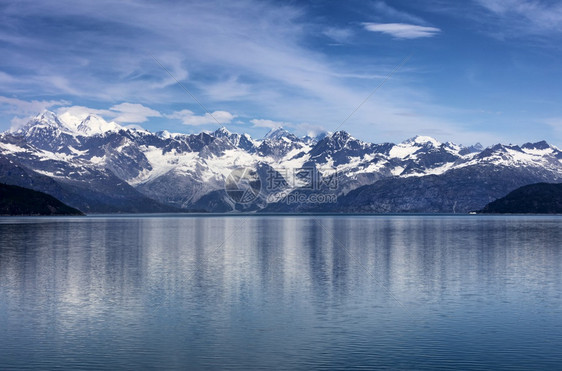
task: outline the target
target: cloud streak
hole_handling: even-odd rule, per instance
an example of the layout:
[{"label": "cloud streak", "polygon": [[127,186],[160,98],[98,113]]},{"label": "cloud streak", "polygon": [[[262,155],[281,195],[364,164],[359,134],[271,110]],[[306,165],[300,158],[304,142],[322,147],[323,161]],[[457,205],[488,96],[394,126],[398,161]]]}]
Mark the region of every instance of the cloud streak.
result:
[{"label": "cloud streak", "polygon": [[[310,29],[305,7],[249,0],[230,2],[212,0],[204,2],[169,2],[164,6],[142,0],[123,2],[98,1],[78,4],[74,1],[40,2],[22,0],[5,6],[0,14],[0,32],[21,29],[17,36],[18,45],[4,50],[0,70],[7,74],[0,77],[9,82],[0,89],[17,92],[22,96],[39,95],[58,95],[80,106],[89,106],[93,100],[97,106],[112,107],[123,101],[145,105],[160,112],[184,112],[171,117],[191,126],[214,124],[211,117],[196,115],[197,105],[149,55],[154,56],[212,112],[244,112],[245,117],[276,117],[291,122],[305,122],[330,128],[343,119],[373,88],[370,81],[386,74],[397,63],[392,57],[372,63],[351,63],[333,58],[309,46]],[[374,114],[390,118],[394,106],[401,104],[395,100],[373,110],[366,104],[356,116],[357,120],[371,121]],[[328,31],[331,37],[343,41],[362,26],[348,23],[343,26],[325,24],[319,29]],[[135,117],[130,114],[108,118],[138,122],[148,116]],[[54,22],[61,27],[42,27],[46,22]],[[396,86],[402,83],[397,75],[391,83]],[[221,116],[221,120],[231,122],[230,116]],[[105,11],[110,4],[112,12]]]},{"label": "cloud streak", "polygon": [[353,35],[353,31],[350,29],[346,28],[328,27],[323,32],[324,35],[337,42],[338,43],[344,43],[350,40],[350,39]]},{"label": "cloud streak", "polygon": [[372,4],[377,13],[382,15],[386,18],[394,20],[406,22],[416,24],[427,24],[422,18],[406,12],[397,9],[389,5],[382,1],[377,1]]},{"label": "cloud streak", "polygon": [[400,23],[362,23],[365,29],[372,32],[378,32],[390,35],[398,39],[412,39],[432,37],[437,35],[441,30],[435,27],[422,26]]},{"label": "cloud streak", "polygon": [[[439,131],[451,135],[444,140],[452,140],[467,133],[461,114],[435,108],[434,100],[453,105],[483,97],[457,75],[459,68],[443,69],[435,65],[437,59],[455,66],[455,53],[462,54],[481,40],[470,39],[475,27],[483,28],[465,12],[437,13],[444,1],[404,2],[399,9],[382,1],[357,1],[352,8],[340,2],[325,2],[320,7],[307,2],[283,2],[248,0],[168,1],[161,3],[146,0],[77,2],[73,0],[43,1],[22,0],[15,2],[0,2],[0,95],[18,100],[21,106],[2,104],[0,116],[5,126],[14,115],[34,114],[45,107],[73,107],[74,113],[82,115],[89,107],[105,118],[126,123],[141,123],[149,130],[174,129],[196,131],[200,125],[218,125],[150,56],[154,55],[222,124],[244,122],[244,130],[255,136],[273,124],[262,120],[273,118],[284,123],[298,123],[291,127],[304,133],[309,128],[332,130],[356,108],[401,59],[412,52],[410,40],[431,38],[431,51],[424,42],[412,59],[342,127],[359,137],[372,140],[399,140],[413,135]],[[555,6],[528,0],[519,2],[475,0],[462,5],[474,14],[486,14],[486,21],[517,18],[525,23],[524,8],[508,9],[512,4],[528,4],[529,16],[550,30],[555,28],[555,16],[549,21],[547,13]],[[469,33],[461,27],[447,31],[447,37],[435,37],[443,31],[421,18],[433,10],[431,21],[438,25],[470,18]],[[491,66],[488,88],[502,86]],[[331,41],[342,43],[341,47],[332,47]],[[467,86],[467,90],[458,90],[459,85]]]},{"label": "cloud streak", "polygon": [[64,100],[34,100],[28,101],[10,97],[0,96],[0,111],[13,116],[10,120],[10,130],[16,130],[27,123],[30,117],[46,109],[63,105],[67,105],[71,102]]},{"label": "cloud streak", "polygon": [[203,115],[195,115],[193,111],[186,109],[174,112],[171,114],[165,116],[171,119],[179,120],[185,125],[193,126],[210,125],[222,125],[230,123],[236,116],[226,111],[216,111],[211,114],[207,113]]},{"label": "cloud streak", "polygon": [[125,102],[111,107],[108,109],[98,109],[79,105],[59,107],[55,112],[65,121],[78,123],[85,119],[88,115],[93,114],[101,116],[106,119],[111,120],[120,124],[136,124],[145,122],[152,117],[162,117],[161,113],[148,107],[139,104],[129,103]]},{"label": "cloud streak", "polygon": [[53,107],[70,104],[70,102],[63,100],[34,100],[28,101],[10,97],[0,96],[0,107],[6,112],[19,115],[31,115],[36,114],[46,109]]},{"label": "cloud streak", "polygon": [[115,122],[120,123],[142,123],[147,121],[151,117],[161,117],[161,114],[157,111],[139,104],[127,103],[121,103],[110,108],[110,111],[114,111],[117,115],[114,119]]},{"label": "cloud streak", "polygon": [[294,126],[290,123],[281,121],[277,121],[266,119],[253,119],[249,121],[256,127],[268,128],[272,129],[280,127],[289,127]]},{"label": "cloud streak", "polygon": [[[518,33],[531,34],[538,34],[555,32],[558,33],[562,32],[562,4],[557,2],[551,3],[532,0],[476,0],[481,6],[492,13],[501,20],[504,27],[508,27],[518,31]],[[517,36],[517,32],[512,32],[511,36]]]}]

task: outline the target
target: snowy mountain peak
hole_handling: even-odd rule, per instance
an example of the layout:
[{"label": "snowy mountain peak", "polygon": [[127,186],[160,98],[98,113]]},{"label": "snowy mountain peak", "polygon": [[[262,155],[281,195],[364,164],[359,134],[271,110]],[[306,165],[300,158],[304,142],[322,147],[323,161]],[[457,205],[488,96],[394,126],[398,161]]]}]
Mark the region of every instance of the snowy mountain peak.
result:
[{"label": "snowy mountain peak", "polygon": [[122,127],[114,122],[108,122],[99,116],[93,114],[89,114],[77,127],[76,129],[79,134],[88,135],[100,134],[111,131],[118,131],[122,129]]},{"label": "snowy mountain peak", "polygon": [[60,124],[60,122],[57,116],[54,112],[48,110],[44,110],[33,118],[32,121],[44,123],[49,124]]},{"label": "snowy mountain peak", "polygon": [[479,142],[478,142],[472,146],[471,147],[477,150],[481,150],[480,151],[484,149],[483,145]]},{"label": "snowy mountain peak", "polygon": [[166,139],[172,138],[172,134],[168,131],[166,130],[162,130],[164,131],[159,131],[155,133],[159,138]]},{"label": "snowy mountain peak", "polygon": [[551,146],[544,140],[539,142],[534,143],[530,143],[530,142],[523,144],[521,147],[525,149],[545,150],[546,149],[551,148]]},{"label": "snowy mountain peak", "polygon": [[336,132],[331,135],[332,138],[337,139],[347,140],[353,137],[347,132],[343,130],[341,130]]},{"label": "snowy mountain peak", "polygon": [[335,132],[329,137],[330,141],[334,143],[334,148],[339,149],[345,148],[347,144],[351,141],[360,145],[360,141],[358,141],[345,131],[342,130],[340,131]]},{"label": "snowy mountain peak", "polygon": [[403,142],[402,144],[417,145],[425,145],[430,144],[434,147],[438,147],[442,144],[440,142],[433,138],[428,136],[424,136],[418,135],[416,136],[411,138]]},{"label": "snowy mountain peak", "polygon": [[460,145],[461,148],[459,152],[460,155],[466,155],[474,153],[479,153],[483,151],[484,149],[484,147],[478,142],[475,144],[467,147],[461,146]]},{"label": "snowy mountain peak", "polygon": [[[57,183],[64,192],[71,192],[68,200],[82,203],[89,208],[92,199],[120,210],[122,195],[145,196],[174,207],[226,212],[234,209],[233,202],[224,192],[225,180],[232,171],[241,167],[252,169],[265,176],[269,169],[284,169],[288,172],[279,171],[291,188],[300,185],[293,182],[289,170],[314,168],[322,177],[337,173],[337,189],[323,189],[338,195],[337,211],[350,200],[358,205],[358,210],[407,211],[431,210],[442,212],[475,210],[523,182],[562,182],[562,151],[545,142],[527,143],[521,146],[499,144],[479,152],[478,145],[466,147],[447,142],[441,143],[430,137],[418,136],[398,144],[364,142],[343,131],[332,133],[317,141],[312,136],[300,138],[282,128],[272,129],[265,140],[253,140],[249,135],[231,133],[223,127],[211,133],[187,134],[126,129],[106,135],[95,135],[122,128],[118,124],[106,121],[101,117],[83,112],[68,111],[58,116],[48,110],[34,117],[26,128],[0,136],[0,167],[4,165],[3,179],[20,184],[51,188]],[[237,209],[255,211],[268,206],[265,192],[255,205]],[[380,199],[381,209],[364,209]],[[23,167],[35,178],[21,176]],[[414,178],[432,175],[418,182]],[[9,164],[21,164],[20,170]],[[97,196],[103,191],[103,199]],[[45,176],[52,180],[46,183]]]},{"label": "snowy mountain peak", "polygon": [[[393,146],[389,153],[391,157],[404,159],[415,154],[417,152],[426,148],[439,148],[441,145],[441,143],[433,138],[428,136],[416,136],[406,140],[399,144]],[[451,143],[448,147],[454,147]]]},{"label": "snowy mountain peak", "polygon": [[53,127],[65,128],[65,126],[55,113],[51,111],[45,110],[34,117],[30,120],[26,126],[34,126],[38,124],[41,124]]},{"label": "snowy mountain peak", "polygon": [[332,153],[341,152],[344,157],[353,153],[354,156],[362,154],[366,148],[366,143],[363,142],[354,138],[348,133],[344,131],[338,131],[334,133],[326,136],[317,143],[313,148],[312,153],[313,157],[317,156],[324,157],[328,153]]},{"label": "snowy mountain peak", "polygon": [[69,129],[58,117],[55,113],[44,109],[44,111],[35,116],[28,121],[28,123],[15,132],[22,133],[26,133],[36,128],[49,128],[58,129],[62,131],[69,131]]},{"label": "snowy mountain peak", "polygon": [[293,134],[286,130],[282,127],[278,127],[270,130],[264,137],[264,139],[268,139],[277,140],[281,139],[285,137],[290,137],[294,136]]},{"label": "snowy mountain peak", "polygon": [[310,142],[317,142],[323,139],[328,136],[330,136],[334,133],[323,131],[322,132],[316,133],[310,133],[301,138],[307,143]]},{"label": "snowy mountain peak", "polygon": [[60,117],[52,111],[45,110],[28,121],[28,123],[17,131],[19,133],[27,133],[29,134],[36,129],[56,129],[67,134],[76,135],[90,135],[101,134],[110,131],[118,131],[124,128],[114,122],[108,122],[99,116],[92,114],[87,115],[83,120],[79,121],[79,118],[68,115],[64,115]]},{"label": "snowy mountain peak", "polygon": [[214,137],[230,137],[232,134],[226,127],[222,126],[212,133]]}]

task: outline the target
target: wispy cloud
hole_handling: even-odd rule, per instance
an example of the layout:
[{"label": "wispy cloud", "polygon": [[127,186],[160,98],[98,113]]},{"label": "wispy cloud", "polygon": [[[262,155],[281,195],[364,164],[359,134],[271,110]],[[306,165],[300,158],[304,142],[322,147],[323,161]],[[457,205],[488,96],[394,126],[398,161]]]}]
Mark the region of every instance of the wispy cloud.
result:
[{"label": "wispy cloud", "polygon": [[338,43],[344,43],[350,40],[353,35],[353,31],[351,29],[347,28],[327,27],[329,28],[327,28],[323,30],[323,34]]},{"label": "wispy cloud", "polygon": [[93,114],[106,118],[110,118],[115,117],[115,113],[107,109],[98,109],[82,106],[76,105],[74,106],[68,106],[60,107],[55,111],[60,118],[65,122],[78,123],[85,119],[88,115]]},{"label": "wispy cloud", "polygon": [[[334,5],[343,12],[326,16],[308,2],[281,2],[250,0],[228,1],[224,0],[152,2],[147,0],[77,2],[73,0],[45,1],[21,0],[12,2],[0,2],[0,95],[41,103],[33,106],[102,107],[93,111],[108,119],[124,122],[145,122],[154,129],[163,129],[165,119],[150,119],[161,116],[175,120],[169,125],[217,125],[210,115],[203,115],[198,106],[153,59],[152,54],[223,123],[231,123],[235,114],[245,118],[248,130],[257,135],[262,127],[246,120],[253,117],[275,118],[283,122],[304,123],[291,126],[298,130],[306,130],[306,125],[332,130],[369,94],[376,85],[409,51],[404,50],[406,43],[396,43],[393,39],[412,39],[435,36],[442,31],[415,14],[416,5],[400,8],[382,1],[357,2],[357,8],[350,12],[347,5]],[[367,139],[392,140],[443,128],[449,133],[462,133],[462,125],[446,119],[420,96],[434,96],[425,76],[430,58],[421,55],[403,68],[345,124],[344,129]],[[347,43],[346,48],[326,48],[322,33],[336,42]],[[417,115],[404,116],[399,113],[418,102]],[[1,108],[0,119],[7,123],[15,111]],[[497,14],[471,2],[471,7],[490,14]],[[364,29],[392,36],[375,38]],[[391,127],[397,134],[384,136],[386,127]],[[403,93],[408,85],[420,95]],[[123,106],[123,101],[149,108]],[[446,82],[446,74],[432,77]]]},{"label": "wispy cloud", "polygon": [[298,131],[307,135],[313,137],[322,133],[326,132],[325,128],[321,126],[308,123],[305,122],[296,124],[295,123],[265,119],[253,119],[249,121],[256,127],[260,127],[264,128],[273,129],[282,127]]},{"label": "wispy cloud", "polygon": [[0,96],[0,111],[6,114],[12,115],[10,122],[10,130],[16,130],[27,123],[30,117],[44,110],[59,106],[71,104],[69,101],[63,100],[32,100],[28,101],[10,97]]},{"label": "wispy cloud", "polygon": [[185,109],[183,110],[174,112],[171,114],[165,115],[167,118],[179,120],[186,125],[194,126],[209,125],[209,124],[216,125],[220,124],[222,125],[230,123],[236,116],[229,112],[225,111],[216,111],[211,114],[207,113],[203,115],[195,115],[191,110]]},{"label": "wispy cloud", "polygon": [[255,126],[257,127],[268,128],[272,128],[270,129],[281,127],[290,127],[293,125],[290,123],[281,121],[277,121],[266,119],[253,119],[249,121]]},{"label": "wispy cloud", "polygon": [[152,117],[162,117],[161,113],[148,107],[138,104],[129,103],[125,102],[111,107],[108,109],[98,109],[79,105],[59,107],[55,112],[65,121],[78,123],[83,120],[90,114],[95,114],[109,120],[122,124],[136,124],[145,122]]},{"label": "wispy cloud", "polygon": [[[48,95],[67,98],[77,105],[86,106],[93,101],[99,106],[112,107],[123,101],[142,104],[162,112],[177,112],[185,107],[194,111],[197,105],[153,59],[152,54],[212,112],[243,112],[248,117],[278,117],[288,121],[325,125],[328,129],[346,116],[372,89],[369,80],[385,74],[395,63],[395,59],[370,59],[369,63],[349,63],[343,58],[334,58],[310,46],[310,17],[305,17],[307,9],[303,6],[246,0],[231,2],[216,0],[201,2],[169,2],[164,6],[148,1],[110,2],[112,11],[105,11],[109,3],[104,1],[83,3],[67,0],[56,2],[40,2],[21,0],[3,8],[0,18],[0,32],[15,36],[18,42],[2,49],[0,68],[3,73],[0,91],[14,91],[23,97]],[[371,108],[366,104],[356,116],[358,121],[382,115],[382,111],[392,112],[392,107],[400,103],[395,99],[384,107]],[[184,111],[183,115],[170,116],[189,125],[213,124],[213,118]],[[328,33],[335,39],[344,40],[352,31],[324,24],[314,30],[332,28]],[[139,121],[145,116],[111,115],[106,118]],[[395,86],[402,83],[400,77],[392,80]],[[221,121],[230,122],[230,116],[221,116]],[[55,23],[64,27],[46,27]]]},{"label": "wispy cloud", "polygon": [[244,99],[252,94],[252,86],[247,83],[243,83],[239,81],[239,76],[229,76],[218,81],[209,83],[200,87],[206,97],[213,101],[234,101]]},{"label": "wispy cloud", "polygon": [[[318,66],[317,57],[295,43],[304,31],[296,19],[302,14],[299,8],[245,0],[237,2],[211,1],[203,2],[172,2],[164,5],[141,0],[126,2],[110,2],[112,11],[104,11],[109,4],[103,1],[84,4],[68,1],[38,3],[24,0],[5,7],[1,18],[0,33],[21,30],[16,36],[21,43],[3,49],[2,70],[15,71],[19,82],[13,86],[26,92],[67,94],[97,99],[155,102],[179,102],[177,90],[166,88],[176,84],[175,80],[161,70],[150,57],[152,53],[180,81],[188,80],[187,85],[196,91],[209,85],[209,76],[221,76],[227,70],[229,75],[252,76],[255,86],[260,82],[283,81],[284,85],[298,82],[297,74],[305,65]],[[64,27],[40,27],[50,22]],[[82,24],[97,25],[83,28]],[[35,82],[21,86],[24,81]]]},{"label": "wispy cloud", "polygon": [[544,121],[545,124],[550,127],[553,132],[556,139],[558,139],[562,138],[562,117],[555,117],[553,118],[549,118],[545,120]]},{"label": "wispy cloud", "polygon": [[317,125],[306,123],[302,123],[297,125],[298,129],[302,131],[307,135],[313,137],[314,137],[323,133],[326,133],[326,129],[324,127]]},{"label": "wispy cloud", "polygon": [[110,110],[116,112],[117,115],[114,119],[115,122],[120,123],[140,123],[145,122],[151,117],[161,117],[161,114],[157,111],[142,105],[143,104],[122,103],[111,107]]},{"label": "wispy cloud", "polygon": [[36,114],[46,109],[53,107],[64,105],[68,105],[70,102],[63,100],[34,100],[28,101],[10,97],[0,96],[0,108],[5,112],[13,114],[22,115],[29,115]]},{"label": "wispy cloud", "polygon": [[501,22],[496,24],[501,26],[507,31],[512,31],[509,36],[517,36],[522,34],[539,34],[547,32],[562,32],[562,3],[558,2],[548,2],[532,0],[475,0],[478,4],[495,15]]},{"label": "wispy cloud", "polygon": [[413,24],[395,23],[363,23],[364,28],[369,31],[387,34],[399,39],[411,39],[432,37],[438,34],[441,30],[435,27],[412,25]]},{"label": "wispy cloud", "polygon": [[389,5],[383,1],[377,1],[372,4],[376,12],[376,13],[382,15],[386,19],[396,21],[406,22],[414,24],[420,24],[425,25],[426,23],[421,17],[414,15],[404,11],[399,10]]}]

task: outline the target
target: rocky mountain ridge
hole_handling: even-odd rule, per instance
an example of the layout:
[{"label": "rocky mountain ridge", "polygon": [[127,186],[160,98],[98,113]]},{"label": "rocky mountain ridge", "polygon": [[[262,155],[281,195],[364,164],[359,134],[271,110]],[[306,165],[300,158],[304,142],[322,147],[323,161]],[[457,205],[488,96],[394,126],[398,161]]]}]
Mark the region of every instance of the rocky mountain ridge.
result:
[{"label": "rocky mountain ridge", "polygon": [[[66,120],[47,110],[36,116],[20,129],[0,134],[0,181],[46,192],[66,203],[85,212],[163,212],[182,210],[202,210],[212,212],[244,211],[299,212],[464,212],[480,208],[521,185],[540,182],[555,182],[562,179],[562,151],[546,142],[527,143],[520,146],[498,144],[484,149],[479,144],[467,147],[448,142],[442,143],[430,137],[418,136],[397,144],[389,143],[374,144],[358,140],[343,130],[316,138],[300,138],[282,128],[274,129],[262,139],[255,139],[246,134],[232,133],[223,127],[215,131],[196,134],[175,134],[164,131],[153,133],[145,130],[125,128],[90,114],[80,122]],[[224,188],[230,173],[239,168],[253,169],[261,180],[261,190],[253,202],[242,204],[235,202]],[[327,204],[309,201],[290,204],[277,197],[273,203],[269,195],[281,192],[285,194],[320,192],[334,194],[338,201]],[[314,189],[307,178],[312,173],[320,182],[328,178],[337,181],[328,189]],[[272,187],[272,178],[278,187]]]}]

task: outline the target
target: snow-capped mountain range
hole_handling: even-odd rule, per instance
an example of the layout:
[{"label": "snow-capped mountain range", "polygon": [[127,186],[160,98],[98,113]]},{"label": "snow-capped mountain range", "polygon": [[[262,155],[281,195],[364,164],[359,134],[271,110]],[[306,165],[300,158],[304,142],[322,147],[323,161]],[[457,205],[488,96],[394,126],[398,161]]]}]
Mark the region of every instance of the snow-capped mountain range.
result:
[{"label": "snow-capped mountain range", "polygon": [[[139,129],[125,128],[92,114],[81,120],[72,120],[45,110],[19,129],[0,134],[0,182],[28,187],[51,194],[64,202],[85,212],[135,212],[197,210],[226,212],[234,210],[284,212],[307,211],[362,212],[462,212],[476,209],[520,186],[541,181],[554,182],[562,180],[562,151],[544,142],[509,145],[498,144],[487,148],[477,145],[467,147],[447,142],[442,143],[430,137],[418,136],[397,144],[390,143],[374,144],[355,139],[343,130],[315,138],[308,137],[300,138],[281,128],[273,130],[262,139],[255,139],[246,134],[231,133],[225,128],[197,134],[176,134],[165,131],[154,133]],[[225,190],[225,183],[232,170],[246,167],[256,172],[261,180],[261,194],[250,204],[237,204]],[[303,202],[290,204],[281,200],[273,204],[267,195],[280,190],[271,188],[272,176],[285,194],[320,192],[334,194],[338,200],[329,204]],[[303,169],[310,169],[321,179],[337,178],[336,184],[328,189],[312,189],[303,178]]]}]

